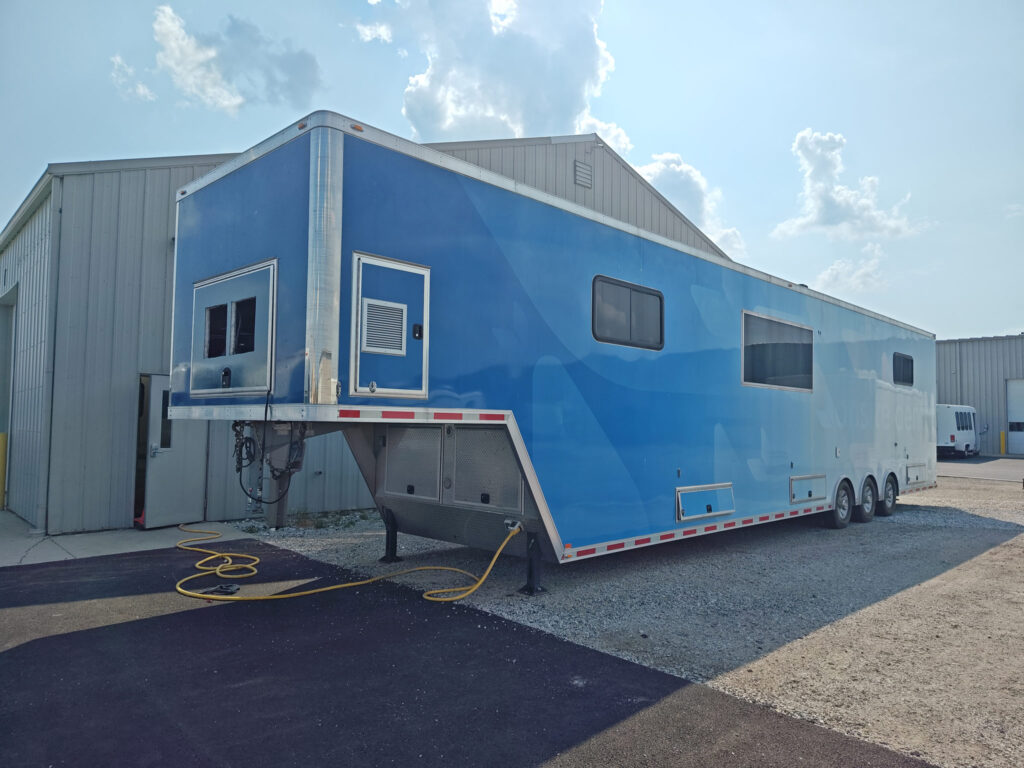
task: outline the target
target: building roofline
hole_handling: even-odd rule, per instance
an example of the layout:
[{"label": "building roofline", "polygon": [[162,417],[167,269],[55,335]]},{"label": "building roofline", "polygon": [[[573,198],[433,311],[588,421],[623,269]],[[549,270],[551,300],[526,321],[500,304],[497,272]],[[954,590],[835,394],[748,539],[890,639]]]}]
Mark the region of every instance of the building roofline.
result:
[{"label": "building roofline", "polygon": [[53,178],[74,175],[115,171],[168,168],[211,163],[220,164],[235,157],[237,153],[194,155],[68,162],[47,164],[46,169],[0,233],[0,253],[4,250],[48,196]]},{"label": "building roofline", "polygon": [[615,161],[619,163],[634,180],[653,193],[656,198],[690,227],[704,237],[712,248],[710,252],[732,262],[732,260],[714,241],[710,236],[697,226],[659,191],[653,184],[642,176],[631,163],[627,161],[613,149],[609,143],[596,133],[585,134],[471,141],[431,142],[422,145],[444,152],[449,149],[484,149],[498,146],[505,147],[547,145],[570,143],[585,143],[592,142],[607,151]]},{"label": "building roofline", "polygon": [[51,181],[53,177],[46,169],[0,233],[0,254],[4,251],[31,216],[49,196],[51,189]]},{"label": "building roofline", "polygon": [[995,336],[971,337],[965,337],[949,339],[937,339],[936,343],[945,343],[969,341],[988,341],[1009,340],[1013,339],[1018,340],[1024,338],[1024,331],[1019,334],[1011,334]]}]

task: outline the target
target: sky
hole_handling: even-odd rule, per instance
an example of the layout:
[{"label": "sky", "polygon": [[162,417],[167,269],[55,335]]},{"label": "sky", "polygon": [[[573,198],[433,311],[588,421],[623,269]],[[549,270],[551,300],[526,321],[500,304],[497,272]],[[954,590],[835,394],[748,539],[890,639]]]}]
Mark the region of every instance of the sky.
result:
[{"label": "sky", "polygon": [[859,3],[599,0],[349,0],[297,3],[209,0],[71,2],[0,0],[0,222],[7,223],[49,163],[243,151],[313,110],[328,109],[415,141],[466,140],[596,132],[736,261],[931,331],[940,339],[1024,333],[1024,44],[1024,2],[892,0]]}]

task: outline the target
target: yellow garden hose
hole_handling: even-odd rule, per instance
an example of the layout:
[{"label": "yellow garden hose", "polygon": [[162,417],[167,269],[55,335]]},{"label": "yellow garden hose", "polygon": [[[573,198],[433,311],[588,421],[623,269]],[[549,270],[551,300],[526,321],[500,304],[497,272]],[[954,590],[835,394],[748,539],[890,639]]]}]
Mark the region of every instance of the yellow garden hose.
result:
[{"label": "yellow garden hose", "polygon": [[[444,566],[422,566],[397,571],[363,580],[289,593],[261,596],[245,596],[202,593],[186,589],[183,585],[195,579],[212,576],[228,579],[242,579],[256,575],[260,558],[254,555],[231,552],[224,552],[188,545],[194,543],[209,541],[221,537],[219,532],[187,528],[179,524],[179,530],[187,533],[206,534],[199,537],[181,540],[176,545],[179,549],[196,552],[207,555],[194,565],[200,572],[186,577],[177,582],[176,591],[185,596],[199,599],[238,602],[289,599],[352,587],[356,587],[418,571],[445,571],[459,573],[475,581],[469,586],[433,589],[423,592],[424,599],[437,602],[452,602],[468,597],[480,587],[488,577],[502,551],[512,538],[522,530],[518,523],[510,531],[493,556],[484,574],[480,577],[461,569]],[[221,560],[218,564],[209,561]]]}]

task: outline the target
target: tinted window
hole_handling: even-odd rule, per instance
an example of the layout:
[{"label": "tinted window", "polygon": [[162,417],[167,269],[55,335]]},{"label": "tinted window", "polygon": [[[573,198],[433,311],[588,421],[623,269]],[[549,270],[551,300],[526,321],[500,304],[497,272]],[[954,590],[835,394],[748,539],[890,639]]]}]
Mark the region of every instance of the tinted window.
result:
[{"label": "tinted window", "polygon": [[893,358],[893,380],[895,384],[910,386],[914,384],[913,367],[913,358],[904,354],[894,353]]},{"label": "tinted window", "polygon": [[652,289],[598,276],[593,281],[593,304],[592,329],[595,339],[600,341],[660,350],[663,346],[663,297],[661,293]]},{"label": "tinted window", "polygon": [[241,354],[251,352],[255,349],[255,334],[256,300],[255,296],[233,303],[234,312],[233,325],[232,354]]},{"label": "tinted window", "polygon": [[959,431],[963,429],[962,419],[961,416],[961,412],[955,412],[956,429]]},{"label": "tinted window", "polygon": [[811,390],[813,385],[813,330],[780,321],[743,313],[743,337],[744,341],[743,360],[743,383]]},{"label": "tinted window", "polygon": [[210,358],[220,357],[226,355],[227,319],[227,304],[208,307],[206,311],[206,334],[205,357]]}]

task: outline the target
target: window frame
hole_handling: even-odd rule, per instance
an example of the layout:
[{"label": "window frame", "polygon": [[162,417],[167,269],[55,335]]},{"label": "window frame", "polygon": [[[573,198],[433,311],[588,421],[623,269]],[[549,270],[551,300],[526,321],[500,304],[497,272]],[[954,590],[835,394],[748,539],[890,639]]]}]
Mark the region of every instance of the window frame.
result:
[{"label": "window frame", "polygon": [[[913,356],[898,352],[893,352],[892,363],[892,380],[895,385],[900,386],[914,387],[914,360]],[[897,358],[902,358],[910,361],[910,378],[909,382],[904,380],[897,380],[896,371],[896,364]]]},{"label": "window frame", "polygon": [[[744,309],[741,318],[741,343],[740,347],[741,365],[741,385],[749,387],[772,389],[797,392],[814,392],[814,345],[815,329],[811,326]],[[746,319],[747,315],[758,318],[801,329],[811,333],[811,388],[789,386],[756,382],[746,380]]]},{"label": "window frame", "polygon": [[[664,294],[656,289],[610,277],[602,274],[596,274],[592,280],[591,301],[591,329],[593,338],[598,342],[619,346],[656,351],[664,350],[665,340],[665,307]],[[657,345],[627,341],[602,337],[597,331],[596,295],[599,282],[626,288],[631,291],[636,291],[657,298],[659,303],[659,334],[660,340]],[[632,295],[630,301],[630,312],[632,312]]]}]

